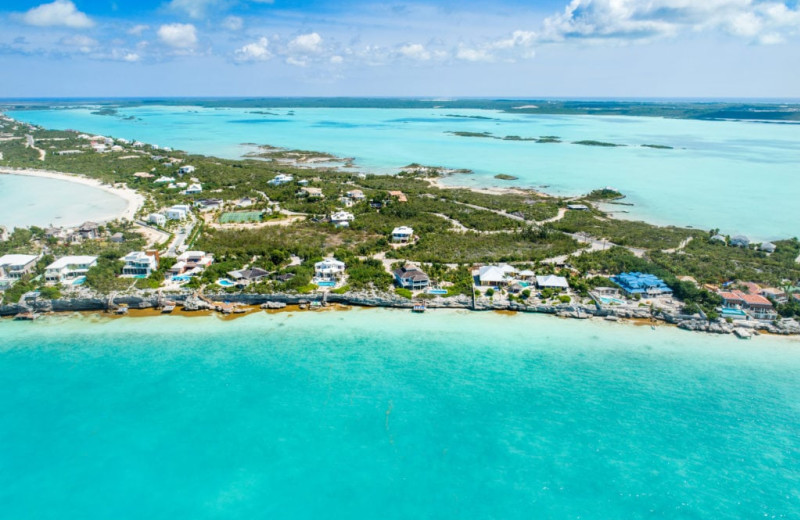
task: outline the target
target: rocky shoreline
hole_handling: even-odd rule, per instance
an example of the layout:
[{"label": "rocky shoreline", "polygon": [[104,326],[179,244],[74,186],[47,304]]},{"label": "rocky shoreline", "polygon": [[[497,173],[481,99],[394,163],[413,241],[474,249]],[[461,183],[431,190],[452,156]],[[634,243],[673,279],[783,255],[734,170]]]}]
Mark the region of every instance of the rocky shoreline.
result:
[{"label": "rocky shoreline", "polygon": [[[676,315],[652,310],[647,307],[635,309],[611,306],[577,304],[541,305],[526,305],[515,302],[494,302],[487,298],[474,299],[462,295],[448,298],[438,298],[426,301],[427,309],[457,309],[475,311],[499,311],[549,314],[564,318],[581,319],[598,318],[610,321],[627,320],[636,320],[654,324],[669,324],[685,330],[719,334],[734,334],[745,339],[761,332],[778,335],[800,335],[800,325],[792,321],[769,322],[742,320],[730,323],[720,319],[710,321],[699,316]],[[209,311],[220,310],[215,302],[224,302],[231,305],[256,306],[269,310],[279,310],[290,306],[303,306],[318,302],[323,305],[330,304],[374,308],[413,309],[414,301],[389,293],[363,292],[317,294],[311,295],[284,293],[262,294],[200,294],[187,292],[167,295],[168,299],[181,306],[183,311]],[[106,298],[100,297],[47,300],[41,299],[0,306],[0,317],[11,317],[21,313],[61,313],[103,311],[111,312],[121,307],[144,310],[161,308],[165,300],[165,296],[154,293],[139,295],[122,295]]]}]

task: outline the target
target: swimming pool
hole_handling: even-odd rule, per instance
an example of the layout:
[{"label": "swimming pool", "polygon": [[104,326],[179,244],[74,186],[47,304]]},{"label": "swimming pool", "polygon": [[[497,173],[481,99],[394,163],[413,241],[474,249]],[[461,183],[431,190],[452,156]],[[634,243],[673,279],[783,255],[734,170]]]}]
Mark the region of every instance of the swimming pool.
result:
[{"label": "swimming pool", "polygon": [[448,293],[448,291],[443,289],[428,289],[426,292],[429,294],[440,295],[444,295]]},{"label": "swimming pool", "polygon": [[171,280],[179,282],[189,281],[191,278],[191,276],[187,276],[181,275],[179,276],[173,276],[171,279]]},{"label": "swimming pool", "polygon": [[219,279],[216,283],[221,286],[224,287],[231,287],[235,286],[235,283],[230,280],[226,279]]},{"label": "swimming pool", "polygon": [[71,285],[75,286],[79,286],[84,284],[86,280],[86,276],[81,276],[71,281]]},{"label": "swimming pool", "polygon": [[748,315],[744,311],[740,309],[728,308],[723,308],[721,312],[723,317],[740,318],[744,318]]},{"label": "swimming pool", "polygon": [[321,287],[334,287],[336,284],[336,282],[330,281],[317,281],[316,284],[317,285]]},{"label": "swimming pool", "polygon": [[602,296],[598,298],[600,299],[600,301],[605,304],[618,304],[620,305],[625,303],[624,301],[617,298]]}]

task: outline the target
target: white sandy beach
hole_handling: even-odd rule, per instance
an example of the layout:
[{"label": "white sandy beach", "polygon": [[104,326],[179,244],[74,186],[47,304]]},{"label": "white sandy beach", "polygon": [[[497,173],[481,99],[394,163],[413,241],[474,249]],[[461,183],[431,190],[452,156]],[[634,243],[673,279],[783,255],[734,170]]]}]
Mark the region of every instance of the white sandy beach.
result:
[{"label": "white sandy beach", "polygon": [[137,211],[144,205],[144,197],[131,188],[110,186],[98,180],[81,175],[67,174],[48,170],[28,169],[17,169],[4,167],[0,167],[0,174],[17,175],[53,179],[77,183],[93,187],[98,188],[108,193],[118,196],[126,201],[126,207],[123,212],[97,220],[104,222],[120,218],[124,219],[133,220]]}]

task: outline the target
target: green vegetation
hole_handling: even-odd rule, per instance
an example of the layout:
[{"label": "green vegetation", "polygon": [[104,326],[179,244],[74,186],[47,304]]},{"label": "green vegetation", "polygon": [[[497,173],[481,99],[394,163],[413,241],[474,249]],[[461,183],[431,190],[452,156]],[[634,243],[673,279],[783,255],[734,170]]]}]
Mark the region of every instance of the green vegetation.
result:
[{"label": "green vegetation", "polygon": [[512,175],[504,174],[498,174],[494,176],[494,178],[502,180],[510,180],[508,181],[518,180],[518,177]]},{"label": "green vegetation", "polygon": [[650,148],[655,149],[670,150],[674,148],[672,146],[653,144],[643,144],[642,147]]},{"label": "green vegetation", "polygon": [[581,145],[585,146],[608,147],[620,147],[625,145],[618,144],[600,141],[594,140],[581,140],[579,141],[574,141],[573,144]]}]

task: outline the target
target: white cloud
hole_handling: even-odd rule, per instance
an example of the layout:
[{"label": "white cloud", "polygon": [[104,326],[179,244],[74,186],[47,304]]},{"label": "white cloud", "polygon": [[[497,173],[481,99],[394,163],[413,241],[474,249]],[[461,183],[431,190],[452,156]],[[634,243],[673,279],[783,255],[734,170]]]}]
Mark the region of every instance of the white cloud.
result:
[{"label": "white cloud", "polygon": [[269,49],[269,43],[266,37],[261,37],[258,41],[247,44],[235,51],[235,57],[237,61],[264,61],[269,59],[273,56]]},{"label": "white cloud", "polygon": [[399,48],[398,53],[402,56],[411,59],[422,61],[426,61],[431,59],[431,54],[422,44],[416,43],[414,44],[406,44]]},{"label": "white cloud", "polygon": [[223,20],[222,24],[223,28],[224,28],[230,31],[239,31],[243,26],[243,18],[236,16],[228,16]]},{"label": "white cloud", "polygon": [[137,24],[139,25],[135,25],[126,31],[128,35],[139,36],[145,31],[149,29],[149,26],[144,24]]},{"label": "white cloud", "polygon": [[54,2],[40,5],[31,9],[22,15],[22,20],[26,23],[30,25],[46,27],[53,26],[60,26],[74,28],[88,28],[94,26],[94,22],[85,14],[77,10],[76,5],[69,0],[55,0]]},{"label": "white cloud", "polygon": [[291,56],[286,58],[286,63],[292,65],[300,67],[306,67],[308,63],[306,59],[291,57]]},{"label": "white cloud", "polygon": [[128,62],[136,62],[140,60],[140,56],[138,54],[134,53],[127,53],[123,55],[122,60]]},{"label": "white cloud", "polygon": [[713,30],[757,42],[772,43],[784,33],[796,33],[800,27],[800,7],[788,8],[784,2],[749,0],[572,0],[563,12],[547,18],[537,39],[541,41],[554,42],[576,39],[595,41],[611,40],[634,41],[648,41],[659,38],[676,36],[683,31],[703,32]]},{"label": "white cloud", "polygon": [[187,14],[189,17],[197,19],[204,17],[208,8],[216,5],[220,3],[219,0],[171,0],[168,5],[169,9]]},{"label": "white cloud", "polygon": [[161,41],[171,47],[178,49],[191,49],[196,45],[197,41],[196,29],[194,25],[188,24],[175,23],[160,26],[158,30],[158,36]]},{"label": "white cloud", "polygon": [[299,35],[289,42],[288,47],[289,52],[293,54],[315,54],[321,51],[322,38],[317,32]]},{"label": "white cloud", "polygon": [[460,46],[456,54],[456,57],[461,60],[473,62],[486,61],[492,61],[493,57],[490,53],[483,49],[469,48]]},{"label": "white cloud", "polygon": [[330,61],[329,59],[330,63],[335,64],[339,64],[343,63],[344,60],[342,56],[338,55],[333,55],[335,56],[331,56]]},{"label": "white cloud", "polygon": [[75,35],[70,37],[62,38],[60,42],[64,45],[72,47],[77,47],[82,53],[89,53],[98,45],[97,41],[85,35]]}]

